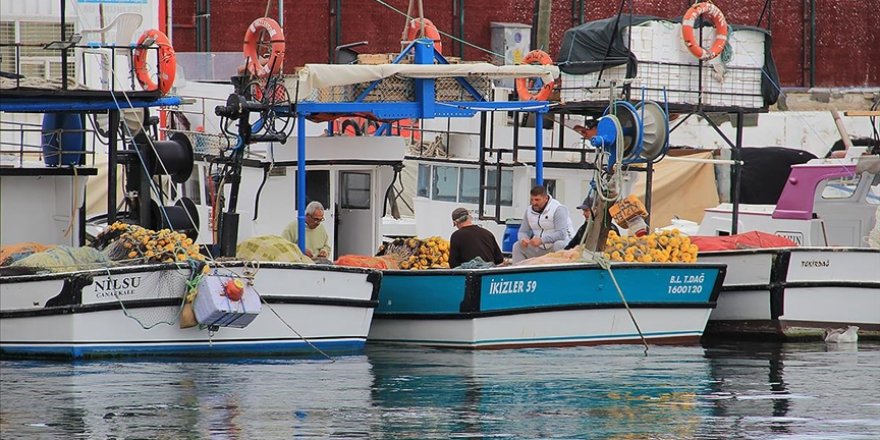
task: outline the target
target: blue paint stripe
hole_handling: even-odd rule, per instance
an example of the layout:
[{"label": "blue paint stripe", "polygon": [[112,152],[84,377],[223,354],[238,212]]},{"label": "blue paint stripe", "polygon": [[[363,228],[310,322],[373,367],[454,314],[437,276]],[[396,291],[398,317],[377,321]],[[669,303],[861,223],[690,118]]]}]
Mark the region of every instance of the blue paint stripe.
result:
[{"label": "blue paint stripe", "polygon": [[[242,356],[257,354],[300,354],[317,352],[312,346],[300,339],[295,341],[247,343],[238,342],[226,343],[219,341],[213,343],[171,344],[158,344],[154,345],[138,344],[52,345],[0,345],[0,354],[12,356],[56,356],[73,358],[94,357],[150,355],[181,356],[191,355]],[[337,353],[362,351],[365,346],[365,339],[349,339],[347,340],[323,340],[311,341],[313,345],[323,351]]]},{"label": "blue paint stripe", "polygon": [[[628,338],[639,338],[639,333],[628,333],[625,334],[587,335],[533,338],[517,338],[489,339],[473,341],[433,340],[399,339],[384,339],[370,338],[369,342],[388,342],[401,343],[434,344],[479,345],[529,342],[530,343],[546,343],[570,341],[583,340],[596,340],[607,339],[611,342],[619,339]],[[703,331],[687,331],[683,332],[672,331],[670,332],[647,332],[643,334],[646,338],[666,336],[702,336]]]}]

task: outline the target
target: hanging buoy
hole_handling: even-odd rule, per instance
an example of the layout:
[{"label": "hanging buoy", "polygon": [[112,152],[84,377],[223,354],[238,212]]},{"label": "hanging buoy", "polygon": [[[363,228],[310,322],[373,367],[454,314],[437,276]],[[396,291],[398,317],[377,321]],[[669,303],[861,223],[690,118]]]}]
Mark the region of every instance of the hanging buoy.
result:
[{"label": "hanging buoy", "polygon": [[[164,95],[170,91],[173,85],[176,73],[176,57],[175,52],[167,36],[157,29],[149,29],[141,35],[137,43],[138,47],[133,51],[133,64],[136,77],[144,90],[149,91],[159,90]],[[148,46],[158,45],[158,55],[157,66],[158,70],[157,79],[158,84],[154,82],[147,68],[147,55],[152,49],[145,44],[150,41],[154,42]]]},{"label": "hanging buoy", "polygon": [[[715,58],[720,55],[727,43],[728,35],[728,26],[725,18],[721,10],[713,4],[708,2],[702,2],[694,5],[687,10],[682,20],[682,37],[687,47],[692,54],[699,59],[704,60],[710,60]],[[710,19],[716,31],[716,37],[712,45],[709,49],[703,48],[695,35],[694,26],[696,19],[705,15]]]},{"label": "hanging buoy", "polygon": [[[545,83],[541,89],[534,93],[530,90],[536,79],[528,78],[517,78],[515,82],[516,90],[520,100],[525,101],[531,100],[546,101],[552,93],[554,82],[552,81]],[[553,61],[549,54],[541,50],[533,50],[524,57],[521,64],[529,64],[552,65]]]},{"label": "hanging buoy", "polygon": [[[276,20],[266,17],[255,19],[249,26],[244,38],[243,52],[247,60],[247,69],[251,74],[261,78],[281,73],[285,52],[285,40],[283,30]],[[268,43],[262,39],[264,35],[268,35],[269,53],[261,53],[258,46]]]},{"label": "hanging buoy", "polygon": [[244,290],[244,285],[242,281],[238,278],[234,278],[226,282],[224,286],[224,294],[229,300],[234,301],[238,301],[242,298]]},{"label": "hanging buoy", "polygon": [[[435,49],[437,52],[442,54],[442,45],[440,33],[436,26],[428,19],[424,19],[425,38],[433,40]],[[417,18],[410,21],[407,30],[407,40],[412,41],[420,38],[421,32],[421,24],[420,19]]]}]

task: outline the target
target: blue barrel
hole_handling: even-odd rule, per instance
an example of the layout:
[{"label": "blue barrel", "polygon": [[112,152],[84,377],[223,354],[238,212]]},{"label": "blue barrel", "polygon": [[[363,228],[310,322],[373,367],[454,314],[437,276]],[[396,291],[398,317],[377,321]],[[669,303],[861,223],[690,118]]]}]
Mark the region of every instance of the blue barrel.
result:
[{"label": "blue barrel", "polygon": [[[43,118],[42,127],[42,146],[44,161],[47,166],[76,165],[83,163],[85,139],[81,117],[76,113],[46,113]],[[70,130],[59,133],[58,130]],[[75,153],[66,153],[74,150]]]},{"label": "blue barrel", "polygon": [[510,219],[506,221],[506,227],[503,235],[502,246],[502,252],[507,253],[511,253],[514,244],[516,243],[521,223],[521,220]]}]

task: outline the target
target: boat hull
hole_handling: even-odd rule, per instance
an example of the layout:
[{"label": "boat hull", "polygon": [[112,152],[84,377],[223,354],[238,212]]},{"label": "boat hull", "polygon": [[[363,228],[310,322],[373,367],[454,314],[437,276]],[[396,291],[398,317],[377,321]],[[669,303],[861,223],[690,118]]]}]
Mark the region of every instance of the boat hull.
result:
[{"label": "boat hull", "polygon": [[265,263],[258,270],[239,262],[229,262],[220,269],[224,274],[253,274],[254,288],[260,294],[263,304],[261,312],[247,327],[210,329],[195,327],[180,329],[178,319],[189,270],[171,265],[153,265],[61,274],[6,277],[0,280],[0,355],[7,357],[46,357],[77,358],[140,355],[163,356],[221,356],[319,354],[318,350],[328,353],[357,353],[363,349],[375,306],[381,274],[375,271],[273,263]]},{"label": "boat hull", "polygon": [[375,317],[369,336],[370,342],[377,342],[474,349],[640,343],[639,329],[649,343],[685,344],[699,342],[724,276],[724,265],[632,264],[613,265],[612,270],[640,329],[635,326],[608,272],[594,264],[563,265],[463,270],[411,271],[385,271]]},{"label": "boat hull", "polygon": [[826,328],[836,328],[854,325],[860,328],[860,336],[864,338],[880,338],[880,250],[860,248],[792,248],[709,252],[700,252],[700,260],[728,264],[728,273],[706,331],[708,337],[726,337],[780,340],[814,340],[820,338]]}]

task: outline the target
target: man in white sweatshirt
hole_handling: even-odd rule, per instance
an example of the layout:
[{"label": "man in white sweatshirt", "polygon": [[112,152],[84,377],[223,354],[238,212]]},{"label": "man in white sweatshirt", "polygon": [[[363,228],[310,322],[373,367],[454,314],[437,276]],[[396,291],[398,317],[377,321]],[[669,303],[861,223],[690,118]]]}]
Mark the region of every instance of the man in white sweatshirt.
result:
[{"label": "man in white sweatshirt", "polygon": [[518,235],[518,242],[514,244],[512,251],[512,258],[514,263],[530,258],[540,256],[555,251],[563,250],[573,235],[574,231],[567,207],[551,197],[544,186],[535,186],[530,193],[530,206],[526,211]]}]

